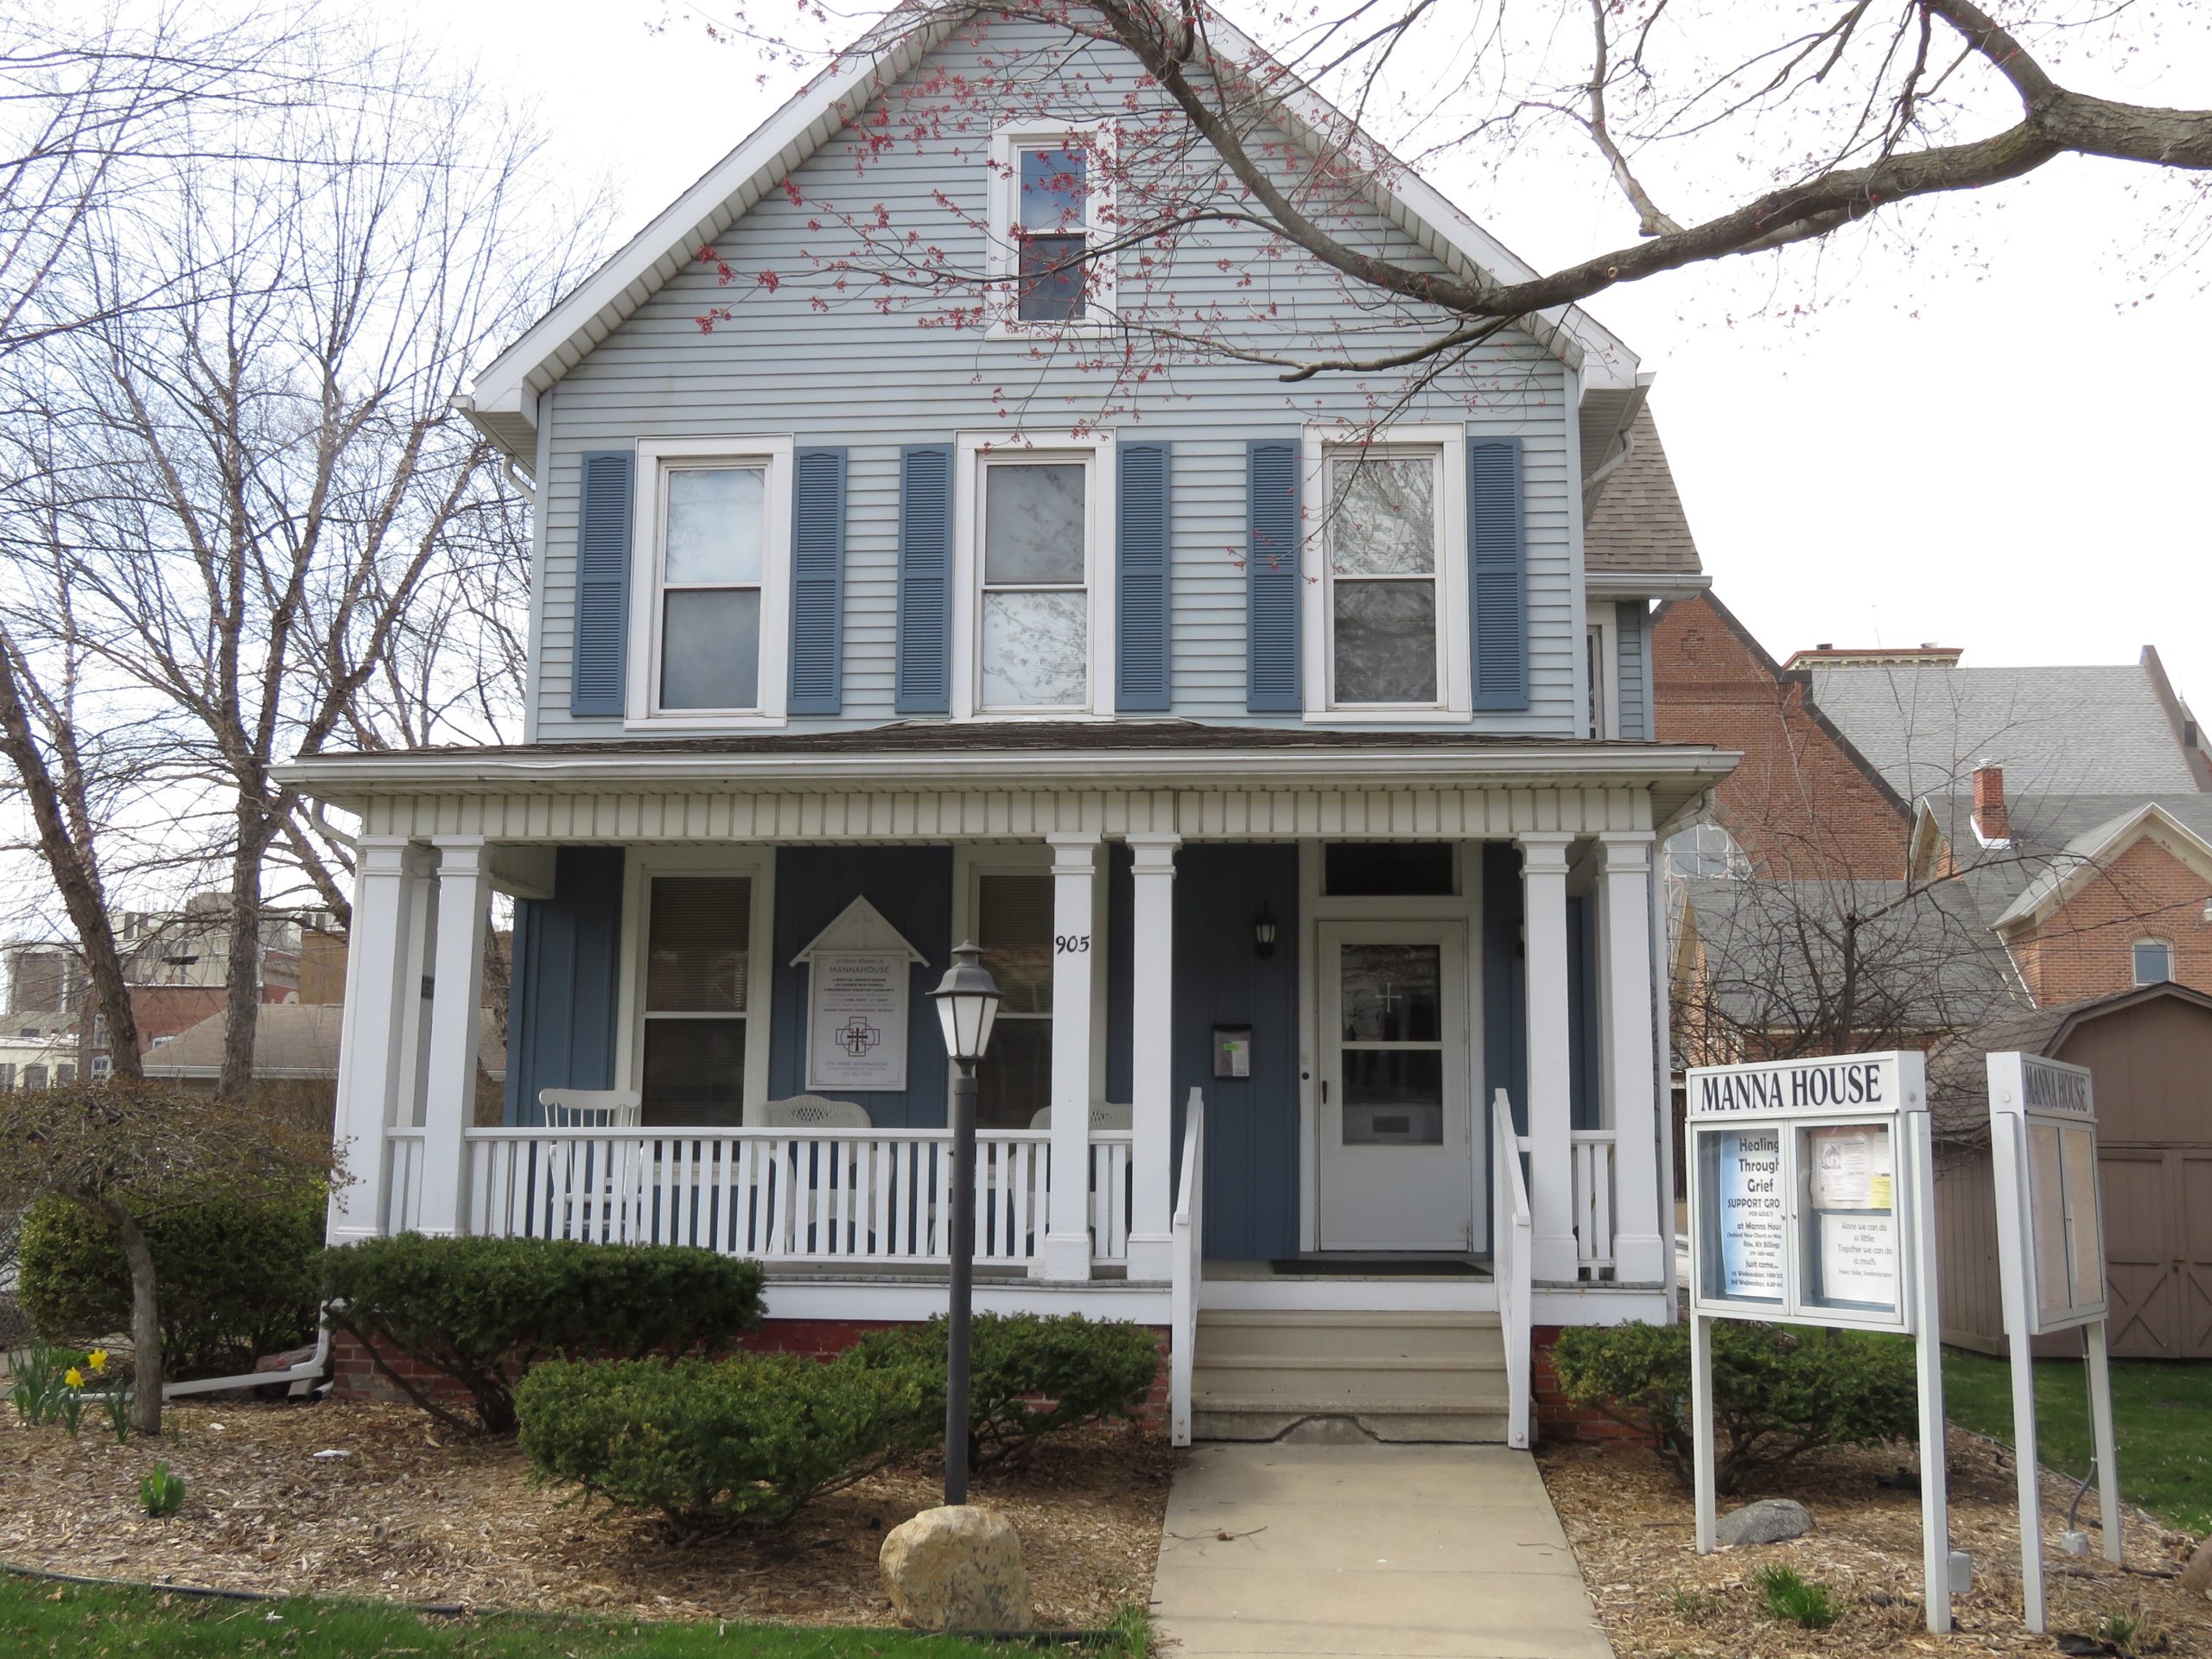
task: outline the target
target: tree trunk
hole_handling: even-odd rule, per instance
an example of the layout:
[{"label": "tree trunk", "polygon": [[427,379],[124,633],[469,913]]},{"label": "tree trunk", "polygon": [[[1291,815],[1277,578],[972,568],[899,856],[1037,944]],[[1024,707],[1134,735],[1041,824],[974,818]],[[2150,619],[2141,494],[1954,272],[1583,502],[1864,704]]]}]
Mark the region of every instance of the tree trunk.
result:
[{"label": "tree trunk", "polygon": [[[32,813],[41,853],[79,938],[92,985],[91,1008],[102,1018],[114,1076],[123,1082],[142,1080],[138,1032],[92,849],[70,834],[68,810],[35,733],[17,680],[16,661],[10,641],[0,635],[0,750],[12,761]],[[87,1054],[97,1050],[86,1033]]]},{"label": "tree trunk", "polygon": [[229,933],[223,1060],[216,1092],[224,1099],[243,1098],[251,1085],[261,990],[261,931],[260,879],[270,826],[264,814],[251,801],[244,801],[238,809],[238,843],[232,857],[229,900]]},{"label": "tree trunk", "polygon": [[143,1436],[155,1437],[160,1433],[164,1376],[155,1262],[145,1235],[126,1207],[113,1199],[78,1198],[79,1204],[110,1222],[118,1230],[130,1274],[132,1294],[130,1332],[134,1354],[134,1390],[130,1415],[132,1430]]}]

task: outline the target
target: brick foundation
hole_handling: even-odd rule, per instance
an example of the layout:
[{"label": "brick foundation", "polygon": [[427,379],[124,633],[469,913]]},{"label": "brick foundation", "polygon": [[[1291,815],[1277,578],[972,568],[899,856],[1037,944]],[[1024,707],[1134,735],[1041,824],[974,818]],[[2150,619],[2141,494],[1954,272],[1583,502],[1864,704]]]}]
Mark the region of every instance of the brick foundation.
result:
[{"label": "brick foundation", "polygon": [[[849,1349],[870,1331],[887,1328],[899,1322],[880,1320],[771,1319],[740,1343],[741,1351],[797,1353],[827,1361]],[[365,1346],[347,1332],[334,1334],[332,1348],[333,1394],[339,1397],[412,1404],[402,1389],[378,1367]],[[382,1354],[392,1370],[417,1385],[435,1402],[467,1411],[472,1402],[467,1390],[433,1368],[384,1347]],[[1161,1359],[1149,1395],[1137,1414],[1137,1422],[1148,1432],[1166,1435],[1169,1424],[1168,1366],[1172,1335],[1166,1327],[1150,1327]]]},{"label": "brick foundation", "polygon": [[1655,1445],[1655,1438],[1649,1431],[1631,1428],[1592,1408],[1574,1406],[1568,1402],[1560,1386],[1552,1352],[1562,1326],[1536,1326],[1532,1332],[1531,1382],[1536,1434],[1542,1440],[1599,1442],[1643,1446]]}]

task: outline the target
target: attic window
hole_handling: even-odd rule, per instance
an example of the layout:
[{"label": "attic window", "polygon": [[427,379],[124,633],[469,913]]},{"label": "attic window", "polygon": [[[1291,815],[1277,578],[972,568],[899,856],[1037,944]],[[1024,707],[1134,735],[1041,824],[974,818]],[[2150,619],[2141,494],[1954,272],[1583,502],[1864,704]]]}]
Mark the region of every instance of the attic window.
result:
[{"label": "attic window", "polygon": [[2163,942],[2140,941],[2133,945],[2133,966],[2134,984],[2143,986],[2163,982],[2172,979],[2171,946]]},{"label": "attic window", "polygon": [[1011,332],[1098,324],[1114,303],[1114,260],[1096,253],[1112,217],[1111,130],[1045,127],[1006,129],[995,136],[993,160],[993,270],[1001,297],[997,313],[1001,327]]}]

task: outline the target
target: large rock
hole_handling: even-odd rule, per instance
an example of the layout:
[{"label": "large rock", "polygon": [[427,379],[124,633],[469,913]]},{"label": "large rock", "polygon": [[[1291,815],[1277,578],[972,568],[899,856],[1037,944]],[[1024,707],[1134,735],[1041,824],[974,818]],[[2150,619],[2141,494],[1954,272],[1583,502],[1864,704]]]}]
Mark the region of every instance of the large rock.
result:
[{"label": "large rock", "polygon": [[1032,1627],[1031,1587],[1015,1529],[1003,1516],[963,1504],[926,1510],[893,1530],[886,1538],[880,1557],[880,1573],[894,1609],[903,1620],[924,1630],[1023,1630]]},{"label": "large rock", "polygon": [[2212,1538],[2209,1538],[2197,1545],[2180,1575],[2180,1586],[2186,1592],[2196,1595],[2212,1596]]},{"label": "large rock", "polygon": [[1716,1533],[1718,1542],[1725,1546],[1770,1544],[1800,1537],[1811,1530],[1813,1522],[1809,1511],[1799,1502],[1789,1499],[1758,1500],[1719,1519]]}]

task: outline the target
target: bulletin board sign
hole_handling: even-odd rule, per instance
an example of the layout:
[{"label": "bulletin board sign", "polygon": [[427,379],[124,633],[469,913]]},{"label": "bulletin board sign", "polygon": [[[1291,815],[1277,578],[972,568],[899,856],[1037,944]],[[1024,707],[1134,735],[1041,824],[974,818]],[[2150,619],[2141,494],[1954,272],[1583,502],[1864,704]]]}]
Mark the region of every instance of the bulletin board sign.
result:
[{"label": "bulletin board sign", "polygon": [[1932,1139],[1923,1055],[1909,1050],[1692,1068],[1687,1075],[1688,1215],[1691,1255],[1691,1384],[1697,1551],[1708,1554],[1717,1547],[1712,1327],[1720,1319],[1886,1331],[1916,1336],[1926,1624],[1933,1634],[1950,1629],[1951,1562],[1944,1462],[1944,1422],[1935,1246]]},{"label": "bulletin board sign", "polygon": [[[2107,1312],[2093,1081],[2088,1070],[2024,1052],[1988,1056],[1993,1141],[2018,1149],[2021,1164],[2016,1192],[2032,1291],[2024,1300],[2030,1335],[2041,1335],[2103,1320]],[[2017,1126],[2012,1134],[1999,1135],[1999,1124],[2007,1119]]]},{"label": "bulletin board sign", "polygon": [[1900,1179],[1908,1112],[1925,1118],[1924,1061],[1905,1052],[1692,1069],[1688,1077],[1689,1204],[1693,1306],[1712,1315],[1904,1332],[1917,1329],[1916,1301],[1907,1265],[1914,1221],[1911,1185]]},{"label": "bulletin board sign", "polygon": [[906,1085],[910,962],[905,952],[820,950],[810,957],[807,1088],[855,1091],[902,1090]]}]

